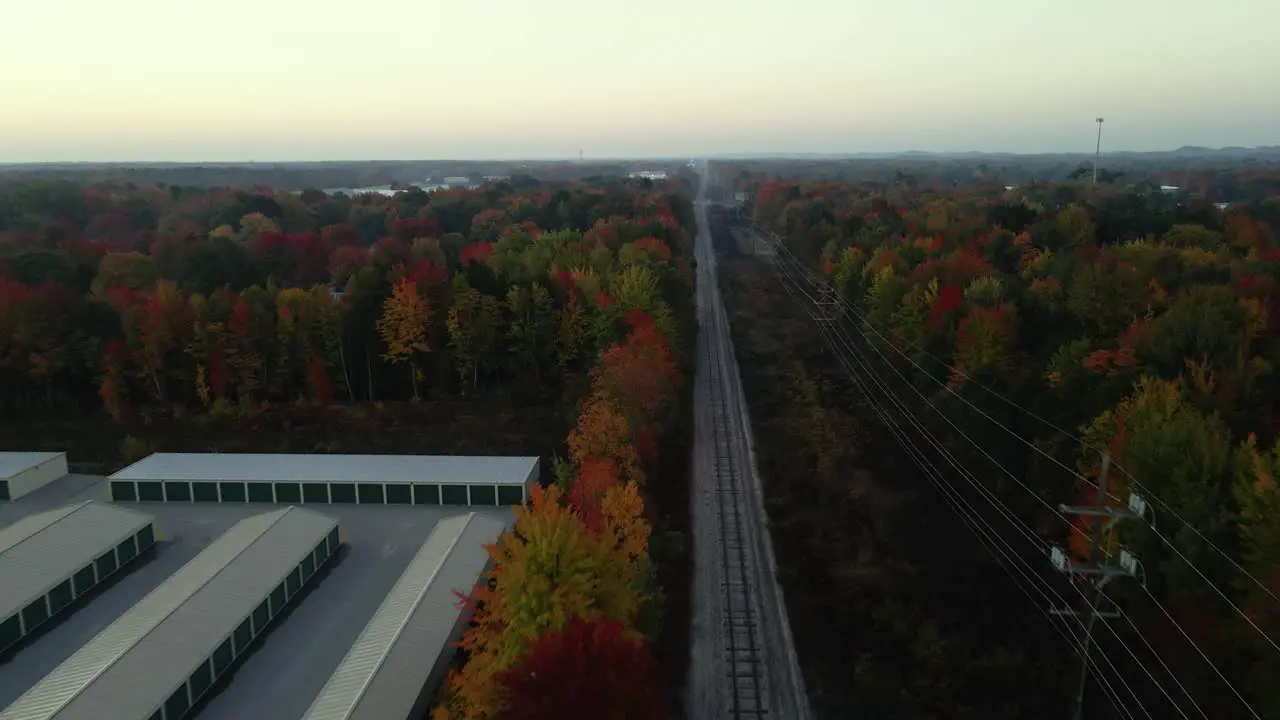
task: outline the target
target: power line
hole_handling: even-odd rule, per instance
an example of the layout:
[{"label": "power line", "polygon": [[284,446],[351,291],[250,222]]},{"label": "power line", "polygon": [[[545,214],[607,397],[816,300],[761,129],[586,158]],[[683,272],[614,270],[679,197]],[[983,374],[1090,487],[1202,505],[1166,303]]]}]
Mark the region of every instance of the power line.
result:
[{"label": "power line", "polygon": [[1225,676],[1217,666],[1204,652],[1152,593],[1144,585],[1143,589],[1147,596],[1152,600],[1174,627],[1178,630],[1216,674],[1241,702],[1254,718],[1261,720],[1261,716],[1257,713],[1243,696]]},{"label": "power line", "polygon": [[[1061,517],[1061,512],[1053,507],[1036,493],[1022,480],[1006,469],[979,444],[973,440],[949,418],[926,396],[917,388],[891,363],[886,363],[894,373],[901,379],[936,413],[958,434],[973,446],[1004,473],[1008,477],[1020,486],[1054,515]],[[871,344],[872,349],[884,359],[883,354]],[[1075,528],[1079,532],[1084,532]]]},{"label": "power line", "polygon": [[[1110,454],[1104,454],[1098,487],[1097,506],[1069,508],[1063,507],[1063,511],[1078,515],[1090,515],[1094,517],[1089,552],[1089,566],[1080,567],[1069,561],[1064,551],[1055,549],[1051,556],[1056,567],[1063,572],[1073,574],[1092,574],[1098,577],[1094,585],[1095,597],[1087,601],[1089,621],[1086,627],[1080,677],[1075,703],[1074,720],[1082,720],[1089,667],[1087,660],[1093,644],[1092,633],[1095,621],[1119,617],[1119,613],[1102,613],[1098,605],[1105,597],[1104,590],[1107,583],[1115,577],[1135,575],[1136,560],[1126,552],[1122,553],[1121,562],[1118,566],[1106,564],[1103,555],[1103,534],[1111,535],[1115,520],[1130,517],[1112,512],[1113,508],[1105,505],[1110,462]],[[1113,521],[1104,525],[1102,519],[1110,517]]]},{"label": "power line", "polygon": [[[1156,528],[1154,522],[1148,521],[1143,517],[1148,529],[1176,554],[1185,563],[1223,600],[1261,636],[1269,644],[1278,652],[1280,652],[1280,644],[1278,644],[1246,613],[1221,590],[1217,585],[1212,582],[1206,574],[1197,567],[1167,537]],[[980,409],[945,385],[946,384],[939,383],[949,392],[959,398],[971,407],[1013,436],[1017,437],[1030,447],[1045,456],[1051,459],[1060,466],[1067,468],[1060,461],[1048,455],[1038,448],[1021,438],[1011,430],[992,418]],[[976,447],[989,459],[994,463],[996,461],[990,455],[975,442],[961,431],[953,422],[946,418],[938,408],[926,396],[913,386],[911,387],[931,408],[945,419],[952,428],[956,429],[959,434]],[[1218,553],[1225,557],[1256,584],[1274,598],[1276,597],[1254,577],[1237,564],[1219,548],[1210,542]],[[904,379],[910,385],[910,381],[905,378],[901,374],[875,347],[873,343],[868,343],[886,362],[894,372]],[[1121,470],[1127,476],[1132,480],[1135,486],[1144,491],[1144,498],[1146,493],[1146,487],[1140,483],[1129,472]],[[1099,488],[1103,495],[1107,496],[1119,501],[1119,498],[1097,483],[1093,481],[1094,486]],[[897,351],[906,358],[919,370],[927,376],[933,379],[926,371],[899,350]],[[1183,519],[1179,516],[1180,520],[1194,531],[1199,536],[1209,542],[1193,525]],[[1006,474],[1017,482],[1030,492],[1030,489],[1023,483],[1006,470],[1003,470]],[[897,350],[894,346],[877,331],[873,328],[871,330],[887,344]],[[792,262],[798,263],[798,260],[783,246],[783,252],[787,253]],[[1156,500],[1164,507],[1169,508],[1168,504],[1157,497]],[[1047,505],[1039,496],[1032,492],[1032,495],[1041,501],[1041,503]],[[1078,532],[1082,532],[1072,524],[1070,527]],[[1085,479],[1081,474],[1075,473],[1078,478]],[[856,314],[856,310],[849,308],[851,312]],[[871,328],[871,323],[864,321]],[[848,308],[847,303],[844,307]]]},{"label": "power line", "polygon": [[[923,459],[923,454],[908,441],[900,427],[872,396],[863,382],[848,364],[844,357],[837,354],[837,358],[851,378],[859,387],[881,421],[947,502],[949,508],[992,555],[1004,558],[1008,565],[998,563],[1025,595],[1034,602],[1027,587],[1013,575],[1014,570],[1035,590],[1046,604],[1050,604],[1050,596],[1060,601],[1062,597],[1050,589],[1042,589],[1025,563],[1018,567],[1011,569],[1017,556],[1012,549],[960,493],[943,480],[938,470]],[[1099,679],[1118,711],[1127,717],[1133,717],[1120,701],[1114,689],[1101,673],[1099,668]],[[1070,644],[1076,645],[1040,604],[1035,606],[1050,622],[1051,627]],[[961,502],[971,511],[972,515],[958,508]],[[825,340],[830,341],[827,328],[821,328]],[[1086,662],[1097,667],[1097,662],[1086,658]],[[892,399],[892,393],[876,383]],[[1126,688],[1136,700],[1136,694],[1125,684]],[[1084,624],[1077,618],[1073,618],[1082,628]],[[1115,671],[1115,665],[1107,660],[1109,666]],[[933,439],[926,434],[926,439]],[[998,541],[1004,548],[998,546]]]},{"label": "power line", "polygon": [[[1084,482],[1096,486],[1097,483],[1052,456],[997,420],[945,383],[940,382],[881,333],[870,320],[861,314],[858,310],[835,294],[834,303],[845,310],[877,336],[882,342],[901,356],[924,375],[938,383],[945,391],[965,404],[1001,429],[1033,450]],[[809,272],[780,240],[775,240],[775,247],[780,247],[782,251],[808,275],[813,283],[824,282]],[[960,375],[968,381],[967,375],[933,355],[924,353],[945,368]],[[909,343],[918,350],[925,352],[913,343]],[[1113,499],[1120,500],[1113,495]]]},{"label": "power line", "polygon": [[[931,481],[950,503],[953,507],[953,511],[958,511],[954,501],[951,496],[951,493],[955,493],[955,497],[960,498],[970,510],[974,513],[973,517],[976,518],[994,535],[998,538],[998,534],[991,528],[989,523],[982,519],[968,502],[963,500],[962,496],[941,479],[937,472],[936,468],[933,468],[921,462],[919,450],[910,443],[906,441],[896,423],[891,418],[888,413],[882,410],[877,402],[872,398],[865,385],[859,378],[857,373],[848,363],[843,355],[836,353],[837,358],[850,376],[854,381],[863,391],[864,395],[868,401],[872,403],[873,408],[882,421],[903,447]],[[899,407],[905,418],[913,424],[916,428],[922,432],[924,439],[936,447],[961,475],[968,482],[982,493],[985,500],[999,511],[1026,535],[1027,531],[1024,525],[997,499],[988,491],[982,488],[975,478],[960,465],[951,456],[919,423],[905,406],[905,404],[892,393],[884,383],[878,380],[875,375],[868,370],[867,375],[886,396],[889,400]],[[810,312],[811,319],[817,319],[825,339],[829,344],[831,341],[831,334],[835,334],[839,337],[840,332],[831,333],[832,329],[829,324],[829,320],[820,315],[816,317]],[[1108,687],[1107,694],[1113,698],[1113,702],[1119,711],[1128,716],[1129,714],[1118,701],[1113,690],[1103,677],[1099,674],[1098,678],[1100,683],[1102,683]],[[1155,682],[1154,678],[1138,660],[1131,650],[1124,646],[1126,650],[1130,655],[1143,669],[1151,680]],[[858,356],[858,363],[863,366],[864,370],[867,370],[866,359],[855,348],[854,351]],[[1118,677],[1123,684],[1136,701],[1138,699],[1136,693],[1124,682],[1123,677]],[[1097,665],[1086,654],[1082,654],[1086,668],[1090,665]],[[1010,560],[1010,555],[997,547],[993,549],[998,551],[1006,560]],[[791,295],[791,288],[788,287],[789,276],[784,282],[784,287]],[[1025,580],[1030,576],[1029,572],[1020,570],[1020,572]],[[1062,601],[1061,596],[1050,591],[1054,598],[1060,602]],[[812,300],[812,297],[797,287],[797,291]],[[987,547],[988,551],[992,551],[994,544],[982,543]],[[1077,617],[1072,616],[1080,626],[1084,627],[1083,622]],[[1104,656],[1104,660],[1115,670],[1114,664]],[[1049,617],[1049,613],[1042,608],[1039,611],[1047,617]],[[1042,590],[1039,590],[1039,585],[1034,585],[1043,597],[1047,599]],[[1013,549],[1006,543],[1002,543],[1011,553]],[[1141,705],[1140,708],[1147,717],[1151,717]],[[1037,539],[1028,535],[1031,539],[1034,546],[1037,542]],[[1081,591],[1073,586],[1074,589],[1083,596]],[[792,298],[796,299],[793,293]],[[969,529],[974,529],[971,525]],[[1005,568],[1007,573],[1009,568]],[[1026,593],[1025,588],[1021,588]],[[1032,580],[1033,585],[1036,583]]]},{"label": "power line", "polygon": [[[797,286],[796,291],[803,295],[811,301],[815,302],[819,307],[819,314],[816,318],[811,312],[810,314],[811,318],[819,320],[820,324],[827,326],[833,325],[832,320],[831,314],[829,310],[830,303],[828,299],[829,298],[829,294],[825,292],[821,291],[822,286],[819,285],[820,290],[819,295],[820,295],[820,300],[815,301],[813,297],[803,290],[798,287]],[[1173,679],[1178,686],[1181,691],[1185,694],[1197,711],[1203,716],[1205,715],[1204,711],[1201,709],[1194,699],[1182,684],[1173,673],[1166,663],[1159,656],[1145,639],[1139,634],[1139,638],[1143,640],[1143,641],[1152,652],[1155,656],[1157,660]],[[1126,650],[1135,661],[1155,684],[1157,688],[1161,690],[1161,691],[1179,713],[1184,717],[1186,717],[1185,713],[1181,709],[1178,705],[1168,693],[1164,691],[1163,687],[1161,687],[1159,683],[1155,681],[1154,677],[1146,667],[1133,655],[1132,651],[1127,648],[1127,646],[1124,646]],[[792,291],[791,287],[789,287],[790,284],[796,282],[790,277],[790,273],[783,271],[783,265],[777,260],[775,260],[775,267],[781,271],[780,274],[784,276],[784,289],[786,289],[788,293],[792,295],[793,299],[796,299],[795,295]],[[848,365],[848,364],[844,362],[842,358],[841,359],[842,364],[848,373],[857,381],[856,375]],[[1115,516],[1115,509],[1108,507],[1104,507],[1105,512],[1100,512],[1096,514],[1105,514]],[[791,258],[791,262],[786,264],[793,264],[799,267],[800,271],[804,269],[802,265],[799,264],[797,260],[794,259],[794,256],[790,256]],[[1104,497],[1108,495],[1107,490],[1103,484],[1100,488],[1100,497]],[[1083,669],[1086,671],[1090,664],[1086,652],[1085,656]],[[861,352],[856,351],[852,346],[850,342],[849,344],[846,337],[846,347],[854,350],[861,357]],[[895,370],[897,369],[894,368],[895,372],[898,376],[909,384],[911,383],[907,379]],[[1126,615],[1125,617],[1126,621],[1130,624],[1130,626],[1137,630],[1136,626],[1133,623]],[[827,332],[826,326],[824,328],[824,338],[830,342],[831,340]],[[1095,532],[1095,539],[1093,545],[1095,548],[1099,546],[1098,540],[1098,536]],[[972,443],[973,441],[966,435],[961,431],[957,428],[956,428],[959,433]],[[886,416],[877,409],[877,414],[881,414],[882,421],[886,419]],[[918,390],[913,387],[913,391],[914,390],[924,399],[928,402],[928,399],[923,397],[923,396]],[[881,359],[888,361],[887,360],[882,353],[877,350],[876,352],[880,355]],[[782,251],[788,255],[790,255],[789,251],[783,246]],[[986,456],[999,466],[999,463],[994,460],[994,458],[990,458],[989,454]],[[893,398],[891,391],[885,390],[886,394]],[[928,439],[936,444],[936,441],[926,435],[926,439]],[[1203,656],[1203,651],[1196,646],[1197,651]],[[1239,693],[1238,693],[1233,686],[1231,689],[1240,697]],[[864,393],[866,393],[865,387],[859,382],[860,387],[863,387]],[[1076,588],[1077,592],[1083,596],[1083,592]],[[1025,532],[1025,526],[1018,528]],[[934,410],[939,412],[940,415],[942,413],[934,406]],[[918,429],[923,429],[917,424],[919,423],[915,423]],[[1179,630],[1185,634],[1185,630],[1184,632],[1179,625]],[[863,360],[859,360],[859,364],[863,364]],[[900,400],[895,402],[901,406]],[[884,390],[884,386],[882,384],[880,389]],[[1017,523],[1015,518],[1015,525],[1020,525],[1020,523]],[[952,460],[951,459],[948,452],[948,460]],[[976,479],[969,482],[976,483]],[[899,441],[902,442],[901,437],[898,437]],[[871,344],[873,349],[875,349],[874,344]],[[1003,470],[1008,474],[1008,471],[1001,468]],[[1023,485],[1024,489],[1030,490]],[[1091,622],[1092,624],[1093,617],[1091,617]],[[955,428],[954,424],[951,425]],[[775,247],[775,253],[777,250]],[[922,431],[926,433],[928,431]],[[1091,610],[1093,607],[1091,604]],[[964,474],[962,470],[962,475]],[[1033,543],[1035,542],[1033,538]],[[1190,640],[1188,635],[1188,640]],[[785,259],[782,261],[785,262]],[[1003,399],[1008,400],[1002,397]],[[932,403],[929,404],[932,406]],[[897,436],[897,433],[894,434]],[[1225,678],[1222,679],[1225,681]],[[775,258],[777,257],[775,254]],[[866,339],[864,336],[864,340]],[[864,364],[864,368],[866,367]],[[966,478],[967,480],[970,478]],[[874,377],[873,375],[870,376]]]},{"label": "power line", "polygon": [[[1145,498],[1155,501],[1260,589],[1279,604],[1280,598],[1162,499],[1156,495],[1120,464],[1113,461],[1115,469],[1124,474]],[[965,379],[967,384],[972,384],[1016,409],[1086,447],[1101,453],[1106,450],[1096,447],[978,381],[908,340],[907,345]],[[944,383],[938,382],[947,392],[956,397],[987,419],[1032,449],[1085,482],[1096,487],[1098,483],[1075,471],[1002,424]],[[871,321],[836,293],[834,304],[846,310],[887,345],[905,359],[925,376],[936,381],[932,375],[881,333]],[[773,236],[775,252],[780,248],[814,284],[823,282],[799,261],[778,237]],[[1280,646],[1228,599],[1227,602],[1274,648],[1280,651]],[[1157,532],[1153,521],[1147,521],[1148,527],[1187,562],[1191,564],[1173,544]],[[1226,595],[1201,572],[1193,566],[1196,571],[1217,594],[1226,599]],[[1112,493],[1108,496],[1120,503],[1120,498]]]}]

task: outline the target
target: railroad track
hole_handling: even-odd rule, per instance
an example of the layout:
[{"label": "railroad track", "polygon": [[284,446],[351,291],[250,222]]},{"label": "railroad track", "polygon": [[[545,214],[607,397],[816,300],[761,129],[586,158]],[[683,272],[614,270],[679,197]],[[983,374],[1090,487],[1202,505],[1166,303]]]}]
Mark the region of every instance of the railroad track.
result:
[{"label": "railroad track", "polygon": [[758,587],[755,578],[758,565],[756,554],[746,523],[752,510],[749,505],[751,490],[741,479],[733,453],[733,423],[722,373],[724,348],[721,342],[709,341],[704,344],[704,361],[709,369],[708,388],[714,456],[714,487],[717,498],[716,509],[720,557],[721,641],[727,673],[727,685],[722,695],[728,702],[729,717],[740,719],[762,718],[768,714],[769,705],[764,699],[769,697],[768,678],[763,671],[760,648],[763,643],[759,635]]},{"label": "railroad track", "polygon": [[695,382],[695,480],[693,496],[695,583],[687,716],[694,718],[809,720],[810,711],[792,641],[769,535],[761,485],[755,467],[748,416],[728,325],[716,279],[716,264],[703,204],[697,204],[698,234],[694,249],[698,267],[698,370]]}]

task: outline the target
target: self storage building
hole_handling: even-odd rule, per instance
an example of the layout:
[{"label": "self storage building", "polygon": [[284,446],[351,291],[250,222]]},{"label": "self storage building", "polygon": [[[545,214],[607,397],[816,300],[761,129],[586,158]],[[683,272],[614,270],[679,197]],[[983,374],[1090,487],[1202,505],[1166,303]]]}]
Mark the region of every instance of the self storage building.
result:
[{"label": "self storage building", "polygon": [[423,717],[438,685],[452,661],[454,648],[467,622],[453,592],[473,588],[490,563],[484,545],[495,542],[507,524],[497,519],[471,513],[442,520],[433,530],[310,707],[303,720],[407,720]]},{"label": "self storage building", "polygon": [[156,453],[109,477],[110,497],[117,502],[213,502],[230,503],[329,504],[501,506],[522,504],[539,475],[538,457],[309,454]]},{"label": "self storage building", "polygon": [[216,682],[228,674],[245,653],[330,560],[345,540],[337,521],[314,511],[289,506],[240,521],[0,713],[0,720],[85,720],[120,719],[177,720],[186,716]]},{"label": "self storage building", "polygon": [[53,619],[121,569],[132,563],[155,544],[156,534],[152,516],[114,505],[88,501],[28,516],[0,531],[0,654]]},{"label": "self storage building", "polygon": [[65,453],[57,452],[0,452],[0,501],[15,500],[68,474],[68,467]]}]

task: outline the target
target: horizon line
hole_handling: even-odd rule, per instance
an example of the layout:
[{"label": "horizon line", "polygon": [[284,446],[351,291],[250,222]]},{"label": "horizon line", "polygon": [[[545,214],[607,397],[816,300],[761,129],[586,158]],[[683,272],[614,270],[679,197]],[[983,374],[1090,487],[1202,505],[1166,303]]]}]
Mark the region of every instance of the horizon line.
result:
[{"label": "horizon line", "polygon": [[[834,159],[849,159],[861,157],[889,157],[907,155],[938,155],[942,156],[973,155],[1014,156],[1022,157],[1079,155],[1091,158],[1095,153],[1086,151],[1047,151],[1025,152],[1001,150],[960,150],[950,151],[928,150],[840,151],[781,151],[777,152],[742,150],[706,154],[686,153],[584,157],[586,156],[464,157],[381,159],[359,158],[340,158],[293,160],[276,159],[262,160],[246,159],[224,160],[149,160],[145,159],[109,160],[66,160],[0,161],[0,166],[79,165],[127,165],[131,164],[196,166],[201,165],[261,165],[357,163],[422,163],[427,162],[486,163],[573,163],[585,165],[596,163],[625,161],[721,159],[785,159],[797,157],[824,157]],[[1280,144],[1270,145],[1212,147],[1191,145],[1159,150],[1137,150],[1115,149],[1101,152],[1101,155],[1136,155],[1170,153],[1185,151],[1216,152],[1249,151],[1272,152],[1280,151]]]}]

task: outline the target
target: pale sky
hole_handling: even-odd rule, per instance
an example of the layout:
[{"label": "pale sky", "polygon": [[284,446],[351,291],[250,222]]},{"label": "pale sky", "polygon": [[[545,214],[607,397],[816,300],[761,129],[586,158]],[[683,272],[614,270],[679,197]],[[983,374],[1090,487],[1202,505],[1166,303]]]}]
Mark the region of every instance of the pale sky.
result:
[{"label": "pale sky", "polygon": [[1104,150],[1280,144],[1280,0],[699,0],[0,0],[0,162],[144,160],[184,161],[481,158],[603,157],[760,152],[958,151],[1093,151],[1096,115],[1105,116]]}]

